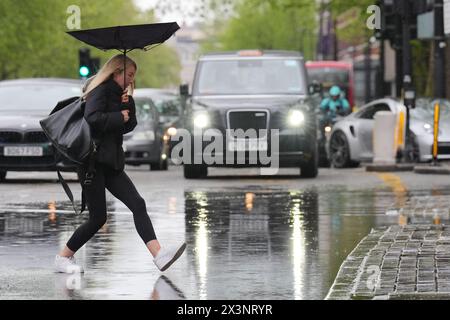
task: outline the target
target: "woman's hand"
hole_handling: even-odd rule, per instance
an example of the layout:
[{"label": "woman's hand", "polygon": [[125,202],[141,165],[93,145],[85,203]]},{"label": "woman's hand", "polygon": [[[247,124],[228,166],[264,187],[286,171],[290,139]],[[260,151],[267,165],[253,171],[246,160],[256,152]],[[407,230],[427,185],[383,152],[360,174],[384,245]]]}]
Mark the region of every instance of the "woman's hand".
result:
[{"label": "woman's hand", "polygon": [[121,112],[123,116],[124,120],[125,123],[129,121],[130,117],[129,116],[129,110],[122,110]]},{"label": "woman's hand", "polygon": [[129,101],[128,93],[128,89],[125,89],[122,95],[122,103],[128,103]]},{"label": "woman's hand", "polygon": [[[125,89],[123,92],[121,99],[122,99],[122,103],[128,103],[129,101],[128,93],[128,89]],[[124,120],[125,123],[129,121],[129,110],[122,110],[121,112],[123,116]]]}]

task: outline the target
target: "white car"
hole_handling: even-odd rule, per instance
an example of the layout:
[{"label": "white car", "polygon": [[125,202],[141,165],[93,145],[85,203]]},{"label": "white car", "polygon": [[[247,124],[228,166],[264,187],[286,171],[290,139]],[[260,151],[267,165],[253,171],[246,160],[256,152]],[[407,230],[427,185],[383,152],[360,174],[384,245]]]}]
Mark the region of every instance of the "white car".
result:
[{"label": "white car", "polygon": [[[356,112],[344,118],[336,123],[333,127],[327,149],[332,166],[337,168],[354,167],[358,166],[360,162],[372,161],[373,157],[373,139],[374,117],[377,112],[382,111],[390,111],[399,116],[402,112],[406,119],[406,107],[399,101],[392,98],[385,98],[370,102],[362,107]],[[432,160],[434,106],[436,102],[440,102],[440,120],[438,142],[438,159],[450,159],[450,101],[443,99],[419,98],[416,102],[416,108],[410,110],[410,129],[413,140],[412,156],[415,161],[423,162]]]}]

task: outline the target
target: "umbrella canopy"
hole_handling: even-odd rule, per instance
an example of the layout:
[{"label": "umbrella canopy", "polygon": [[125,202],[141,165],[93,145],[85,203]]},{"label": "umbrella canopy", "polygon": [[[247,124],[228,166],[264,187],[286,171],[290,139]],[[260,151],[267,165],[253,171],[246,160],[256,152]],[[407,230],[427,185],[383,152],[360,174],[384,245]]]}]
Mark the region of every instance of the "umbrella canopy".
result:
[{"label": "umbrella canopy", "polygon": [[106,50],[115,49],[124,52],[128,52],[134,49],[139,49],[146,50],[150,49],[152,45],[163,43],[168,39],[180,28],[176,22],[171,22],[169,23],[162,23],[122,26],[82,30],[72,31],[66,32],[69,34],[79,40],[87,44],[102,50]]},{"label": "umbrella canopy", "polygon": [[[134,49],[149,50],[155,46],[164,42],[172,36],[181,27],[175,22],[168,23],[160,23],[111,27],[81,30],[71,31],[66,33],[87,44],[102,50],[108,50],[113,49],[118,50],[124,53],[124,55]],[[124,60],[124,70],[126,68]]]}]

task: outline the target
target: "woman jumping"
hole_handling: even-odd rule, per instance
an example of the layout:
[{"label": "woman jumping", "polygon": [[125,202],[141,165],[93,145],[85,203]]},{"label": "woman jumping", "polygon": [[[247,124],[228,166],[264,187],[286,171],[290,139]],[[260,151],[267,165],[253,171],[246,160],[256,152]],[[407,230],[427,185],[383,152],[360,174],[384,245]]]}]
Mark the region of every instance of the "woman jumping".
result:
[{"label": "woman jumping", "polygon": [[123,135],[133,130],[137,125],[135,105],[133,99],[126,88],[131,88],[137,69],[136,63],[128,57],[120,54],[111,58],[85,86],[83,96],[86,100],[84,116],[91,128],[93,137],[99,144],[95,165],[95,174],[90,184],[84,185],[83,181],[86,175],[87,166],[81,166],[78,171],[89,210],[89,219],[76,230],[65,246],[55,258],[55,267],[57,272],[67,273],[84,272],[83,268],[77,264],[74,255],[106,222],[107,214],[105,188],[109,190],[113,196],[122,201],[132,212],[136,229],[153,257],[153,261],[160,271],[164,271],[181,256],[185,249],[186,243],[170,248],[161,247],[157,239],[150,219],[147,212],[145,200],[140,196],[133,183],[124,171],[124,153],[122,147]]}]

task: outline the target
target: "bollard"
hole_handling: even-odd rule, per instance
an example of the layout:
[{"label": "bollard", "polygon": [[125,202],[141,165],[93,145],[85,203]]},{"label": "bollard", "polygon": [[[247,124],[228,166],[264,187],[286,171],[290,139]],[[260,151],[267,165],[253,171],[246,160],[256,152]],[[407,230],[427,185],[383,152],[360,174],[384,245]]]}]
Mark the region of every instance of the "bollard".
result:
[{"label": "bollard", "polygon": [[410,217],[409,217],[406,215],[402,213],[401,213],[398,218],[398,225],[400,226],[404,226],[408,225],[410,221]]},{"label": "bollard", "polygon": [[433,165],[437,165],[438,149],[439,126],[440,110],[440,106],[438,102],[437,102],[434,107],[434,130],[433,149]]},{"label": "bollard", "polygon": [[406,119],[405,113],[406,112],[402,111],[398,114],[398,126],[396,131],[397,135],[397,145],[396,147],[400,149],[404,149],[405,147],[405,117]]},{"label": "bollard", "polygon": [[375,121],[373,133],[373,155],[374,153],[373,161],[375,164],[386,165],[394,165],[396,162],[396,132],[397,126],[396,124],[397,118],[395,114],[391,112],[385,111],[381,111],[376,113],[374,117]]}]

